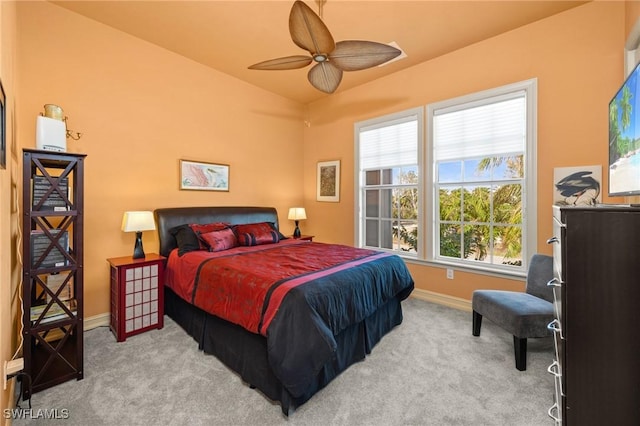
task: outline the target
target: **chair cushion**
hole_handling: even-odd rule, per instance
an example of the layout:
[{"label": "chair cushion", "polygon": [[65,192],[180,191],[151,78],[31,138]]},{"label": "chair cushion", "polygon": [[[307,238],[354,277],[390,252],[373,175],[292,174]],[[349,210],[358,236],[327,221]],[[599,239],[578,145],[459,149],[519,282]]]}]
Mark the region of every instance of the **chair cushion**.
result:
[{"label": "chair cushion", "polygon": [[475,290],[472,297],[472,309],[476,312],[509,332],[516,337],[523,338],[545,337],[551,335],[551,331],[547,330],[547,325],[554,319],[553,303],[526,293],[509,291],[491,290]]}]

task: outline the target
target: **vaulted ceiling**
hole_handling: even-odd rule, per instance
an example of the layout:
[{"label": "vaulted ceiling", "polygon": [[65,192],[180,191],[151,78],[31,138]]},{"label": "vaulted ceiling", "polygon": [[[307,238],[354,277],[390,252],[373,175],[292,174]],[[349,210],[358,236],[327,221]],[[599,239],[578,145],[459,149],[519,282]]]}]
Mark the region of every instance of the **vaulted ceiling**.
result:
[{"label": "vaulted ceiling", "polygon": [[[328,95],[313,88],[307,80],[308,67],[303,69],[280,71],[248,70],[249,65],[268,59],[306,53],[292,42],[288,28],[289,12],[294,0],[174,1],[51,1],[62,7],[157,45],[251,84],[305,104]],[[337,93],[522,26],[581,5],[587,1],[504,1],[443,1],[421,0],[408,1],[388,0],[329,0],[323,5],[322,18],[336,41],[351,39],[376,41],[385,43],[396,42],[406,54],[406,58],[367,70],[346,72]],[[307,0],[306,4],[318,13],[319,7],[315,1]]]}]

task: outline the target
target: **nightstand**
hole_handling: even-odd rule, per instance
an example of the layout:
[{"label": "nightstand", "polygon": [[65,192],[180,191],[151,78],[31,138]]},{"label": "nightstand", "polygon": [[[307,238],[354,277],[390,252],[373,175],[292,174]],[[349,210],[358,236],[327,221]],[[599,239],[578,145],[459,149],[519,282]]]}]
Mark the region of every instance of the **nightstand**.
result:
[{"label": "nightstand", "polygon": [[164,266],[166,258],[157,254],[147,254],[145,258],[137,259],[127,256],[107,259],[110,265],[111,297],[111,310],[110,327],[118,342],[122,342],[128,337],[153,329],[161,329],[163,325],[163,298],[163,282]]},{"label": "nightstand", "polygon": [[299,237],[294,237],[293,235],[289,235],[288,238],[297,239],[302,240],[313,241],[314,236],[312,235],[302,235]]}]

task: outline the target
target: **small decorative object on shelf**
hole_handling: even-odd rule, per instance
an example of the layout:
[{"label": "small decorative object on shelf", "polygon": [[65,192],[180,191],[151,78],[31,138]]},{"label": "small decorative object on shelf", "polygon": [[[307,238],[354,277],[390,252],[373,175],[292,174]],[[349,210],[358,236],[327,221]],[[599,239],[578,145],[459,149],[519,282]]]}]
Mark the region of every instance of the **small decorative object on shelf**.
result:
[{"label": "small decorative object on shelf", "polygon": [[165,257],[153,253],[139,259],[128,256],[107,259],[110,265],[111,299],[111,314],[110,327],[118,342],[124,341],[127,337],[153,329],[159,329],[163,328],[164,303],[163,280]]},{"label": "small decorative object on shelf", "polygon": [[24,371],[31,377],[31,385],[23,388],[23,398],[30,398],[31,394],[72,379],[82,380],[83,376],[83,232],[84,154],[23,149],[23,228],[22,232],[23,280],[22,296],[23,306]]},{"label": "small decorative object on shelf", "polygon": [[60,152],[66,152],[66,138],[78,141],[83,134],[67,128],[68,117],[65,116],[63,110],[60,106],[53,104],[44,104],[44,113],[40,113],[37,117],[36,124],[36,147],[40,150],[44,150]]}]

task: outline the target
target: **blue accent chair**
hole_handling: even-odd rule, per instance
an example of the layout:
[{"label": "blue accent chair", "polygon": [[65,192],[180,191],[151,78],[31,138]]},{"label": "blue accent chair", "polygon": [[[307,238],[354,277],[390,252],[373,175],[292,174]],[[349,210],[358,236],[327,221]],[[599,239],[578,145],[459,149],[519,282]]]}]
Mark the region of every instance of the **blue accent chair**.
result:
[{"label": "blue accent chair", "polygon": [[553,277],[553,257],[536,253],[531,259],[527,274],[525,292],[490,290],[477,290],[473,292],[472,301],[472,331],[474,336],[479,336],[483,316],[513,335],[516,368],[521,371],[526,370],[527,339],[545,337],[552,335],[547,326],[554,318],[553,291],[547,284]]}]

